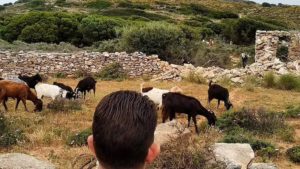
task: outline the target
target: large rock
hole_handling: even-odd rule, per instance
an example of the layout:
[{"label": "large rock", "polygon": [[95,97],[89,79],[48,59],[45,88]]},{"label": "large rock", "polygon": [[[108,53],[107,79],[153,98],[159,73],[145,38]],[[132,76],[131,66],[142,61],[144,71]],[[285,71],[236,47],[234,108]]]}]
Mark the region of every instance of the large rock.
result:
[{"label": "large rock", "polygon": [[3,169],[55,169],[55,166],[52,164],[48,162],[39,160],[32,156],[24,154],[18,153],[7,153],[9,154],[4,154],[0,155],[0,168]]},{"label": "large rock", "polygon": [[278,169],[277,166],[271,163],[254,163],[248,168],[251,169]]},{"label": "large rock", "polygon": [[168,122],[159,124],[157,125],[156,130],[154,134],[155,136],[155,143],[161,144],[161,145],[166,143],[172,140],[177,138],[182,135],[184,135],[190,133],[190,130],[185,127],[186,126],[180,123],[175,120]]},{"label": "large rock", "polygon": [[215,143],[213,149],[215,156],[218,161],[221,161],[226,163],[227,167],[226,169],[247,169],[248,164],[253,160],[255,156],[250,144],[237,144],[219,143]]}]

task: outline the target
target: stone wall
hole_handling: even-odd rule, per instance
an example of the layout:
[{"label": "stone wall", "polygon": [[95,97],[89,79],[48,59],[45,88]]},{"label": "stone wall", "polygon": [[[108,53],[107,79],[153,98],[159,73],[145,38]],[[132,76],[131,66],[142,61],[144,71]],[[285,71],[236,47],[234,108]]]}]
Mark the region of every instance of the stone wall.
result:
[{"label": "stone wall", "polygon": [[[300,60],[300,32],[294,31],[289,32],[285,31],[257,31],[256,33],[255,56],[255,61],[258,62],[273,61],[276,59],[276,55],[277,49],[282,38],[285,42],[288,48],[288,50],[289,56],[288,54],[289,61],[293,61]],[[287,38],[290,40],[286,41],[286,39]]]},{"label": "stone wall", "polygon": [[89,52],[66,53],[49,53],[27,52],[23,52],[21,51],[16,53],[7,51],[0,51],[0,74],[30,74],[38,73],[45,74],[52,74],[63,73],[69,75],[74,75],[78,71],[84,70],[85,72],[95,73],[99,71],[104,67],[114,62],[117,62],[121,64],[130,77],[137,77],[145,75],[152,76],[161,73],[160,60],[157,55],[146,56],[145,54],[137,52],[136,53],[128,54],[124,52],[118,53],[101,53],[95,52],[87,53]]}]

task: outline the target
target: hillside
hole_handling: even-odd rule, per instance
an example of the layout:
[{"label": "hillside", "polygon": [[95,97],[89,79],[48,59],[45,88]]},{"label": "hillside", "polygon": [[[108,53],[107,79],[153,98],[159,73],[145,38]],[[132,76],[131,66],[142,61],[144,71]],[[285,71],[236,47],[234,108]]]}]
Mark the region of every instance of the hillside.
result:
[{"label": "hillside", "polygon": [[[20,0],[13,4],[6,4],[0,8],[0,38],[4,40],[0,44],[2,48],[26,50],[20,47],[29,44],[43,43],[52,44],[66,43],[84,50],[117,52],[115,51],[141,51],[147,54],[158,54],[161,59],[177,64],[190,63],[197,65],[216,66],[231,68],[240,65],[230,60],[238,60],[240,53],[246,52],[254,56],[255,30],[300,30],[300,6],[278,6],[266,7],[246,1],[200,0],[202,1],[188,0],[175,1],[171,0],[160,1],[156,0],[135,0],[129,1],[119,0]],[[207,58],[213,60],[210,64],[206,65]],[[44,45],[43,49],[47,50],[49,45]],[[213,46],[209,45],[208,41],[213,42]]]}]

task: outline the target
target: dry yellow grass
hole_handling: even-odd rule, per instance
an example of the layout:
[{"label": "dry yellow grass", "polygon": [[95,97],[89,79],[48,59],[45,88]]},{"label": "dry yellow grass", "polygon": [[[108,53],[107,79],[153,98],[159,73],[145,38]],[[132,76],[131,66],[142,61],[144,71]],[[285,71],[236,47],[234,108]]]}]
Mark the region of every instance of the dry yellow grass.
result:
[{"label": "dry yellow grass", "polygon": [[[139,91],[141,80],[130,80],[121,82],[111,81],[98,81],[95,98],[92,94],[88,94],[87,98],[84,102],[83,110],[72,112],[56,112],[54,113],[45,109],[42,113],[24,112],[23,105],[20,106],[18,111],[15,112],[13,109],[15,101],[10,100],[8,105],[10,110],[5,115],[20,121],[20,128],[24,129],[25,134],[29,140],[25,144],[21,144],[5,149],[1,149],[0,153],[11,152],[21,152],[33,155],[41,159],[49,160],[60,168],[70,168],[70,164],[73,158],[84,153],[90,153],[86,147],[76,148],[71,148],[66,145],[66,138],[70,133],[79,131],[91,127],[94,110],[101,98],[106,95],[114,91],[121,90],[132,90]],[[274,111],[279,111],[284,110],[287,106],[292,105],[300,104],[300,93],[287,91],[259,88],[255,88],[253,92],[246,91],[245,89],[233,87],[230,89],[231,99],[234,105],[234,109],[238,109],[242,107],[264,107],[269,110]],[[200,85],[188,82],[147,82],[144,86],[153,86],[167,89],[177,85],[183,89],[185,94],[194,96],[199,99],[204,106],[207,107],[207,85]],[[298,166],[289,162],[285,158],[280,158],[274,162],[282,168],[297,168]],[[48,83],[52,83],[55,80],[62,82],[73,87],[74,88],[79,80],[72,79],[50,79]],[[225,110],[222,104],[218,110],[216,108],[216,101],[213,101],[211,108],[215,110],[219,116]],[[295,144],[300,144],[299,129],[298,121],[290,123],[296,127],[297,138]],[[29,110],[33,110],[33,104],[28,102]],[[47,99],[44,99],[45,105],[51,100]],[[281,144],[285,146],[286,142]],[[3,110],[2,104],[0,109]]]}]

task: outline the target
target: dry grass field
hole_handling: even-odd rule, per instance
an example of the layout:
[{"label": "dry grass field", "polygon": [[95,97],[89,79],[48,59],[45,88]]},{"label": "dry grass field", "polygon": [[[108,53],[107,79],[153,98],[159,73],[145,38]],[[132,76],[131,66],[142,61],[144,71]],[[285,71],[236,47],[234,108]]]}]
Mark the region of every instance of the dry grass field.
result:
[{"label": "dry grass field", "polygon": [[[72,148],[66,145],[66,138],[72,133],[81,131],[91,126],[94,110],[101,98],[106,95],[114,91],[121,90],[132,90],[139,91],[142,80],[127,80],[122,82],[110,81],[98,81],[96,96],[89,94],[83,104],[83,109],[79,111],[69,112],[53,112],[46,109],[46,104],[50,102],[50,99],[44,99],[44,111],[39,113],[32,112],[33,108],[33,104],[28,102],[30,112],[24,112],[23,105],[19,106],[19,110],[15,112],[13,109],[15,101],[9,100],[9,111],[4,115],[17,121],[17,125],[24,131],[25,135],[28,139],[25,142],[8,148],[0,149],[0,153],[15,152],[20,152],[30,154],[42,159],[48,160],[55,164],[58,168],[70,168],[70,164],[73,158],[83,153],[89,153],[88,147]],[[243,88],[235,87],[230,87],[231,99],[235,109],[237,110],[243,107],[247,107],[254,108],[263,107],[271,111],[281,111],[285,110],[287,106],[296,105],[300,105],[300,92],[295,92],[278,90],[261,88],[256,88],[251,92]],[[144,86],[155,86],[161,88],[170,88],[177,84],[183,89],[185,94],[194,96],[199,99],[204,106],[207,107],[207,92],[208,86],[183,81],[178,83],[172,82],[147,82]],[[296,138],[294,143],[288,143],[277,140],[277,138],[267,138],[276,143],[280,150],[284,150],[294,145],[300,144],[300,119],[289,120],[289,124],[295,128]],[[286,169],[290,168],[295,169],[300,167],[300,166],[290,162],[283,156],[281,156],[273,161],[281,168]],[[73,87],[77,86],[78,79],[49,79],[48,83],[55,81],[62,82]],[[225,110],[223,104],[216,110],[216,101],[213,101],[212,108],[220,116]],[[1,110],[4,110],[1,104]],[[192,131],[195,128],[191,127]]]}]

